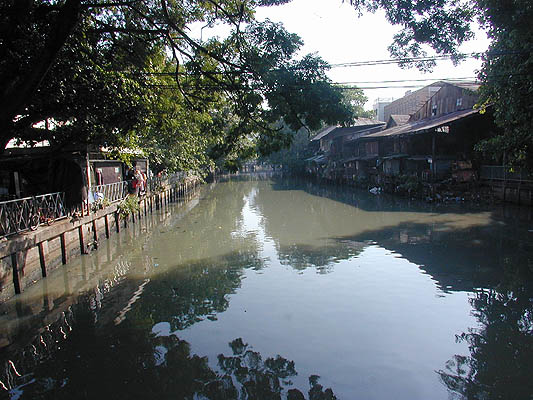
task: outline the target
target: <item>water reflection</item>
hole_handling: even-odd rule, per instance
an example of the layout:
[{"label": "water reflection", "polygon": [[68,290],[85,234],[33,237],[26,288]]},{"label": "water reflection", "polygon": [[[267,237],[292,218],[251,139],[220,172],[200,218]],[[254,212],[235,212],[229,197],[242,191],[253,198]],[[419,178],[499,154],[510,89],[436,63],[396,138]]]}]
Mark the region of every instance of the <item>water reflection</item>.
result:
[{"label": "water reflection", "polygon": [[239,337],[230,343],[231,354],[218,354],[216,367],[212,369],[207,358],[192,354],[189,343],[176,335],[153,332],[148,316],[144,316],[144,325],[138,318],[125,320],[123,324],[108,327],[103,335],[90,308],[90,297],[86,296],[36,341],[23,350],[17,362],[10,361],[6,366],[8,377],[1,382],[13,398],[26,399],[88,399],[99,398],[116,399],[153,398],[194,399],[198,398],[217,399],[280,399],[286,395],[291,399],[309,399],[317,400],[336,399],[331,389],[325,389],[319,384],[317,376],[310,376],[309,381],[310,387],[307,398],[299,389],[293,388],[290,378],[297,374],[294,362],[281,356],[265,358]]},{"label": "water reflection", "polygon": [[332,272],[335,264],[342,260],[347,260],[358,255],[364,248],[368,246],[368,243],[356,242],[354,241],[345,240],[333,243],[323,247],[318,247],[300,244],[301,245],[280,245],[278,250],[280,263],[301,271],[310,268],[314,268],[321,274]]},{"label": "water reflection", "polygon": [[467,399],[524,399],[531,398],[533,391],[533,382],[530,377],[533,370],[533,291],[530,286],[533,275],[531,270],[524,272],[510,266],[512,279],[510,286],[503,284],[498,289],[477,290],[471,299],[471,303],[480,326],[458,335],[458,340],[467,343],[470,351],[468,356],[457,355],[447,362],[444,369],[438,372],[443,382],[451,392],[456,393]]},{"label": "water reflection", "polygon": [[210,320],[217,320],[217,314],[225,311],[229,304],[229,295],[233,293],[240,287],[244,268],[261,268],[262,264],[256,253],[242,252],[235,252],[216,259],[218,260],[209,259],[185,266],[168,270],[151,281],[148,291],[144,294],[143,301],[134,311],[139,315],[150,315],[150,318],[156,321],[169,321],[172,330],[182,330],[206,318]]},{"label": "water reflection", "polygon": [[[171,208],[121,234],[116,241],[106,242],[99,251],[51,274],[46,280],[0,310],[0,394],[9,389],[12,398],[194,398],[225,399],[246,398],[301,399],[366,398],[445,399],[450,394],[466,398],[530,398],[533,388],[527,377],[533,372],[532,280],[533,250],[525,219],[507,220],[494,210],[451,206],[436,206],[370,195],[364,192],[316,186],[288,180],[227,182],[205,191],[193,206]],[[315,373],[322,375],[321,381],[336,392],[321,386]]]},{"label": "water reflection", "polygon": [[[294,268],[301,269],[312,266],[328,272],[336,262],[353,258],[369,245],[377,244],[396,253],[415,264],[435,279],[443,291],[469,291],[481,287],[495,287],[502,280],[510,265],[525,266],[533,264],[533,236],[529,231],[528,220],[520,217],[525,211],[517,208],[515,214],[510,213],[511,209],[501,209],[467,205],[437,205],[383,196],[375,196],[363,191],[332,186],[318,186],[309,182],[291,179],[277,179],[273,185],[273,190],[262,186],[255,197],[255,203],[264,217],[266,230],[276,243],[280,259]],[[301,192],[313,194],[303,202]],[[503,211],[507,214],[504,220]]]}]

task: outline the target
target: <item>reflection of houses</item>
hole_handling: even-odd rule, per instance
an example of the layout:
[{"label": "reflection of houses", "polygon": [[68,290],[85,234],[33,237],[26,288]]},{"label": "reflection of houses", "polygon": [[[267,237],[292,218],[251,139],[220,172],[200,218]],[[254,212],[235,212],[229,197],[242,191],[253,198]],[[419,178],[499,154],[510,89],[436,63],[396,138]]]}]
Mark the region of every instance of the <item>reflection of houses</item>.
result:
[{"label": "reflection of houses", "polygon": [[321,140],[321,149],[328,157],[328,166],[323,169],[337,172],[324,177],[335,179],[342,178],[348,182],[361,178],[367,178],[376,183],[389,176],[408,175],[424,180],[445,179],[453,176],[458,181],[470,180],[474,175],[472,164],[474,145],[482,139],[489,136],[495,128],[488,113],[480,113],[474,106],[477,100],[477,84],[458,82],[437,82],[424,88],[409,94],[385,107],[385,113],[389,116],[386,124],[367,125],[352,134],[341,135],[343,131],[352,128],[336,128],[330,131],[320,132],[313,140]]},{"label": "reflection of houses", "polygon": [[[455,229],[447,229],[445,225],[437,222],[430,225],[424,224],[401,224],[396,230],[377,232],[373,232],[373,237],[380,246],[389,250],[419,266],[422,271],[430,276],[442,291],[463,291],[470,292],[477,288],[495,288],[501,282],[505,273],[504,265],[521,265],[520,254],[512,250],[517,248],[517,233],[512,228],[502,231],[501,227],[487,226],[473,226],[459,230]],[[526,239],[519,241],[518,246],[526,245]]]}]

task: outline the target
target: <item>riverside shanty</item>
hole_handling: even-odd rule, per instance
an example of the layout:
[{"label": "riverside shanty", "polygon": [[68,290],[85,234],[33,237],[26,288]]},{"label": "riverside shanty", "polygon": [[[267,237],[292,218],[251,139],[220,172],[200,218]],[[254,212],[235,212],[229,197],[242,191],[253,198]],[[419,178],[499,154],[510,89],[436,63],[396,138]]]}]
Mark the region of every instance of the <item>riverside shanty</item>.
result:
[{"label": "riverside shanty", "polygon": [[498,132],[490,107],[482,108],[477,106],[479,85],[472,82],[438,81],[392,102],[384,107],[383,121],[361,118],[351,127],[328,126],[311,138],[310,144],[315,150],[314,156],[306,159],[306,173],[318,178],[345,184],[379,189],[386,192],[398,193],[433,200],[473,198],[496,195],[502,199],[531,204],[532,183],[524,174],[501,165],[493,165],[474,149],[479,140],[491,137]]}]

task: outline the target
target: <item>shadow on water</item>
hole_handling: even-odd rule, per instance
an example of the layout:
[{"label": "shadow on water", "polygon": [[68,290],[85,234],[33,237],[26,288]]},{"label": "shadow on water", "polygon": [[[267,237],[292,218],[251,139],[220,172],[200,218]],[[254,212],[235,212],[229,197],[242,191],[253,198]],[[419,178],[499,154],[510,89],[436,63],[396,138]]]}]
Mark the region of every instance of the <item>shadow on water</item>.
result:
[{"label": "shadow on water", "polygon": [[[144,315],[149,315],[153,321],[169,321],[172,330],[182,330],[205,319],[216,320],[217,314],[225,311],[229,305],[229,295],[233,294],[240,286],[246,269],[258,270],[263,268],[263,260],[259,259],[255,252],[236,252],[213,259],[205,259],[189,264],[170,269],[152,279],[147,289],[143,295],[143,300],[135,309],[135,314]],[[135,318],[134,314],[128,314],[128,318]]]},{"label": "shadow on water", "polygon": [[[457,341],[468,344],[470,355],[454,355],[437,374],[453,397],[465,399],[533,399],[533,299],[533,249],[532,236],[523,217],[531,214],[531,210],[512,208],[489,209],[485,207],[439,206],[369,195],[360,191],[316,186],[305,182],[279,179],[272,185],[276,191],[300,190],[369,211],[417,212],[460,215],[465,213],[489,211],[494,218],[487,224],[476,224],[466,227],[454,226],[454,219],[428,222],[401,222],[357,234],[326,238],[336,243],[320,246],[295,245],[289,246],[279,245],[280,258],[286,258],[294,266],[313,266],[331,271],[332,263],[357,255],[350,246],[364,249],[369,240],[396,253],[420,267],[423,272],[429,274],[443,292],[463,291],[470,292],[470,303],[479,326],[457,334]],[[270,232],[275,241],[279,229],[270,223]],[[262,209],[269,221],[269,207],[265,205]]]},{"label": "shadow on water", "polygon": [[347,240],[361,240],[370,234],[380,246],[392,250],[417,265],[434,280],[444,293],[459,291],[471,292],[469,303],[480,326],[457,334],[457,341],[467,344],[470,352],[469,356],[457,355],[447,362],[442,370],[436,371],[449,391],[464,399],[527,399],[533,396],[533,321],[533,245],[528,237],[515,230],[515,225],[479,227],[449,231],[438,225],[429,226],[424,224],[403,224],[393,229],[367,233],[362,237],[338,237],[339,244]]},{"label": "shadow on water", "polygon": [[[300,195],[287,195],[283,203],[294,203],[289,206],[282,206],[275,202],[281,195],[259,188],[254,203],[264,217],[265,229],[276,244],[280,260],[298,270],[313,267],[326,271],[331,270],[333,264],[356,256],[367,247],[375,244],[392,251],[420,267],[437,281],[442,290],[469,291],[481,287],[497,287],[509,271],[527,271],[533,264],[533,234],[528,231],[528,221],[494,219],[492,210],[464,208],[461,214],[458,207],[436,206],[417,202],[413,203],[402,200],[388,200],[348,188],[346,198],[363,198],[363,202],[373,202],[373,212],[361,211],[359,200],[347,200],[343,202],[347,207],[338,212],[336,208],[322,203],[302,199]],[[338,199],[343,191],[329,187],[322,187],[315,190],[313,184],[300,180],[278,178],[273,185],[278,190],[296,193],[303,190],[307,193],[313,192],[320,197]],[[377,204],[380,199],[386,202],[386,206]],[[392,209],[403,214],[388,213]]]},{"label": "shadow on water", "polygon": [[[12,395],[19,394],[21,399],[93,399],[97,398],[116,399],[150,398],[165,399],[191,399],[196,398],[221,399],[280,399],[283,392],[288,392],[288,399],[302,399],[306,398],[300,390],[292,388],[290,378],[297,374],[294,363],[280,356],[264,359],[239,337],[228,344],[233,354],[227,355],[219,354],[217,369],[210,368],[207,358],[191,354],[189,343],[180,339],[174,334],[161,336],[135,326],[125,330],[120,326],[115,327],[106,335],[98,334],[93,315],[87,312],[88,306],[81,301],[71,312],[69,326],[73,329],[68,338],[50,343],[55,349],[46,349],[47,355],[54,355],[38,363],[30,375],[17,376],[14,380],[19,384],[10,391]],[[318,382],[318,376],[310,376],[310,387],[307,398],[315,400],[336,399],[331,389],[324,389]],[[40,346],[29,358],[44,357]],[[17,373],[13,366],[13,376]]]},{"label": "shadow on water", "polygon": [[[21,348],[6,361],[1,383],[12,398],[23,399],[130,399],[134,398],[183,399],[205,398],[210,399],[281,399],[282,395],[288,399],[331,400],[336,398],[332,390],[323,388],[318,381],[319,376],[310,376],[307,397],[298,389],[292,387],[291,377],[297,375],[294,362],[279,356],[265,359],[239,337],[230,343],[231,355],[218,354],[216,367],[211,367],[208,358],[191,354],[189,343],[180,339],[174,330],[181,330],[203,319],[212,317],[228,308],[227,295],[240,286],[240,272],[244,266],[236,264],[238,258],[244,262],[246,257],[227,257],[228,264],[234,265],[229,271],[223,266],[207,269],[202,265],[192,266],[188,278],[183,281],[175,274],[160,276],[148,283],[143,301],[130,308],[127,319],[117,320],[114,315],[120,314],[119,308],[124,306],[116,292],[125,291],[132,295],[125,281],[105,301],[114,312],[102,312],[95,304],[94,292],[78,296],[77,301],[66,309],[29,344]],[[155,330],[155,321],[170,321],[168,329]],[[162,315],[156,310],[167,310]]]},{"label": "shadow on water", "polygon": [[[422,200],[386,194],[375,195],[366,190],[340,184],[332,184],[293,176],[289,174],[276,174],[271,177],[273,191],[280,191],[301,190],[311,195],[329,199],[367,211],[408,212],[433,213],[450,213],[459,214],[489,211],[497,216],[520,220],[533,220],[533,207],[522,207],[510,204],[497,205],[483,204],[451,200],[447,202],[427,202]],[[253,176],[247,178],[243,176],[240,180],[254,180]]]},{"label": "shadow on water", "polygon": [[396,253],[415,264],[432,277],[443,291],[471,291],[477,288],[497,288],[506,278],[506,274],[527,276],[533,262],[533,245],[528,238],[515,231],[513,226],[477,226],[460,229],[449,229],[445,223],[424,224],[420,223],[403,223],[397,226],[359,235],[338,237],[334,239],[340,243],[351,241],[360,241],[370,237],[380,246]]}]

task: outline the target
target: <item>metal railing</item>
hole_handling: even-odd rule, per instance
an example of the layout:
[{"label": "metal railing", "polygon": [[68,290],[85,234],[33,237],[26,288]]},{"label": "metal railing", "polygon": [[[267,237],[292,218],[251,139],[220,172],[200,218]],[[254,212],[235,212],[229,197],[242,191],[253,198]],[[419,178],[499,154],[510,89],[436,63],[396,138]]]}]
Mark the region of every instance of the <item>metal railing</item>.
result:
[{"label": "metal railing", "polygon": [[520,182],[533,182],[533,174],[527,171],[507,166],[481,166],[480,171],[480,179],[495,180],[509,181]]},{"label": "metal railing", "polygon": [[91,186],[89,196],[89,201],[92,202],[105,201],[111,203],[122,200],[126,196],[127,192],[127,182],[125,181],[116,182],[114,183],[101,185]]},{"label": "metal railing", "polygon": [[147,183],[147,187],[150,192],[156,191],[165,186],[172,186],[176,185],[180,183],[188,176],[186,172],[177,172],[170,175],[155,176],[151,178],[148,178]]},{"label": "metal railing", "polygon": [[175,185],[180,183],[189,175],[185,172],[177,172],[170,175],[167,177],[169,185]]},{"label": "metal railing", "polygon": [[36,229],[42,223],[50,223],[59,218],[67,216],[64,204],[64,193],[61,192],[47,194],[2,202],[0,202],[0,238],[32,229]]},{"label": "metal railing", "polygon": [[[64,200],[65,194],[60,192],[0,202],[0,238],[32,229],[43,223],[50,223],[59,218],[77,213],[82,215],[86,215],[110,204],[124,199],[128,193],[126,180],[114,183],[94,186],[90,188],[87,201],[66,210]],[[150,178],[146,184],[148,192],[154,192],[166,186],[179,185],[188,176],[183,171],[173,174]]]}]

